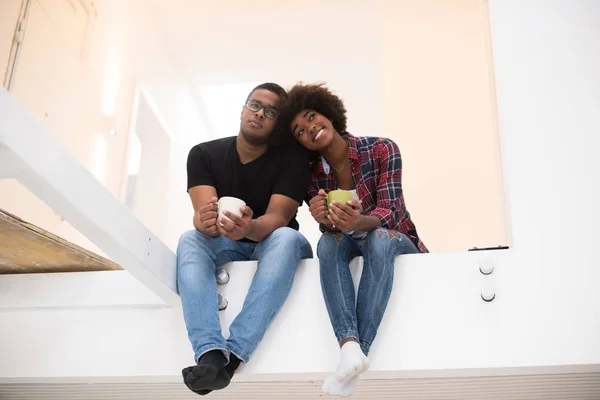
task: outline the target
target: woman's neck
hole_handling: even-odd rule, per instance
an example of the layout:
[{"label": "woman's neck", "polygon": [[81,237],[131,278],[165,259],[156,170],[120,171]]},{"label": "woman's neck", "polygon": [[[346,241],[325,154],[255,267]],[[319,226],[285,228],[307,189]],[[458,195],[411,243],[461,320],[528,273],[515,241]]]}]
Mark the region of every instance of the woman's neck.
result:
[{"label": "woman's neck", "polygon": [[325,149],[321,155],[324,157],[328,164],[335,168],[339,168],[341,166],[345,163],[347,159],[348,145],[347,141],[343,139],[339,133],[335,132],[331,144]]}]

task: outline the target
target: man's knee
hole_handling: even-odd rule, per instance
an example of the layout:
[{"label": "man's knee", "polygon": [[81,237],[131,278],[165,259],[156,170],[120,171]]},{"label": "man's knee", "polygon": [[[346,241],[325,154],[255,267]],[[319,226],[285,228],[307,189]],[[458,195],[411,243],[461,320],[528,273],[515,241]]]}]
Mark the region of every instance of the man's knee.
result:
[{"label": "man's knee", "polygon": [[178,250],[192,245],[198,241],[197,236],[196,236],[199,232],[195,230],[191,230],[184,232],[180,237],[178,243]]},{"label": "man's knee", "polygon": [[211,242],[218,239],[218,237],[211,237],[200,232],[194,229],[185,232],[180,236],[178,244],[178,249],[184,249],[191,246],[196,247],[203,245],[209,246]]},{"label": "man's knee", "polygon": [[302,236],[297,230],[287,227],[280,227],[272,232],[268,237],[270,241],[275,241],[283,243],[290,243],[292,244],[297,242],[299,243]]},{"label": "man's knee", "polygon": [[298,257],[298,259],[312,257],[312,251],[308,242],[302,234],[296,230],[288,227],[281,227],[272,232],[261,244],[261,247],[260,251],[261,257],[270,257],[283,258],[287,259],[291,257]]},{"label": "man's knee", "polygon": [[212,243],[216,238],[209,237],[195,230],[190,230],[185,232],[180,236],[177,249],[178,267],[181,262],[195,257],[199,254],[205,253],[207,255],[212,259],[215,257],[212,249],[216,243]]},{"label": "man's knee", "polygon": [[298,231],[294,229],[287,227],[282,227],[273,231],[266,239],[268,242],[267,244],[269,248],[275,248],[273,247],[289,250],[287,251],[292,251],[292,249],[296,249],[300,253],[308,243],[305,237]]}]

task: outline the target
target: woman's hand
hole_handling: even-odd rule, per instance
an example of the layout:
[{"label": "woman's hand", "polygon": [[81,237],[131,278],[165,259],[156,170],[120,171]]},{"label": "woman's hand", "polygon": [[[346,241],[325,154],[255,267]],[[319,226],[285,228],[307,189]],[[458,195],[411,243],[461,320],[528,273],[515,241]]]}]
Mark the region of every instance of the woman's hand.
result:
[{"label": "woman's hand", "polygon": [[343,232],[349,232],[359,230],[359,225],[361,220],[360,207],[360,203],[354,199],[349,201],[345,204],[334,201],[330,204],[330,208],[327,217],[329,222],[336,228]]},{"label": "woman's hand", "polygon": [[317,195],[309,201],[309,209],[313,218],[319,223],[324,224],[329,224],[328,215],[327,200],[327,196],[326,192],[322,189],[320,189]]}]

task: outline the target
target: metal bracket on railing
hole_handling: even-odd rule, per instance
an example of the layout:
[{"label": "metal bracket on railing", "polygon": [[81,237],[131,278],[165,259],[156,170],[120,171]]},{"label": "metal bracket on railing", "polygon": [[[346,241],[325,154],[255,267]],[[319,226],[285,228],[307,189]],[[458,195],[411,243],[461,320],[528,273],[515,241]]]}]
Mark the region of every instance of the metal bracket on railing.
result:
[{"label": "metal bracket on railing", "polygon": [[228,302],[226,298],[219,293],[218,294],[218,307],[219,311],[222,311],[226,309],[228,305]]},{"label": "metal bracket on railing", "polygon": [[229,282],[230,278],[230,276],[228,272],[223,268],[219,268],[216,272],[216,276],[217,284],[220,285],[225,285]]}]

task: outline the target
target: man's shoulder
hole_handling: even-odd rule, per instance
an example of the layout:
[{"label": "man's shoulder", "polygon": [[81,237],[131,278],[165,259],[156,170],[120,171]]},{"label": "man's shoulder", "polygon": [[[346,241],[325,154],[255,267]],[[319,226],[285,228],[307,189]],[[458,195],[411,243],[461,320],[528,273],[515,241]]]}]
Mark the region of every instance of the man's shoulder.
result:
[{"label": "man's shoulder", "polygon": [[228,137],[213,140],[201,143],[195,146],[195,147],[203,149],[212,151],[222,149],[226,149],[235,142],[236,136]]},{"label": "man's shoulder", "polygon": [[211,155],[219,155],[226,151],[235,141],[235,136],[233,137],[228,137],[209,141],[200,143],[196,145],[190,150],[190,154],[198,154],[205,153]]}]

